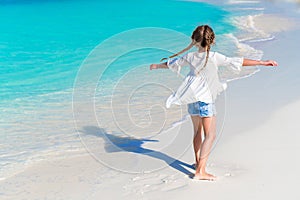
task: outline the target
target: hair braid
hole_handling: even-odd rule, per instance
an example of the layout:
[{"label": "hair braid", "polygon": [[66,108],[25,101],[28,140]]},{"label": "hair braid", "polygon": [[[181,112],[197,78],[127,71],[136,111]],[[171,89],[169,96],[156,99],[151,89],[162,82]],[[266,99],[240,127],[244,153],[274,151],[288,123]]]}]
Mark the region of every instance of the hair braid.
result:
[{"label": "hair braid", "polygon": [[206,46],[206,60],[204,66],[205,67],[208,61],[210,49],[211,49],[211,45],[213,44],[215,36],[214,33],[211,28],[207,25],[204,26],[203,39],[201,45],[201,46],[205,48]]},{"label": "hair braid", "polygon": [[186,48],[177,53],[172,55],[167,58],[162,58],[160,61],[161,63],[164,59],[165,60],[169,58],[172,58],[178,56],[178,55],[183,53],[187,51],[193,47],[195,43],[193,40]]}]

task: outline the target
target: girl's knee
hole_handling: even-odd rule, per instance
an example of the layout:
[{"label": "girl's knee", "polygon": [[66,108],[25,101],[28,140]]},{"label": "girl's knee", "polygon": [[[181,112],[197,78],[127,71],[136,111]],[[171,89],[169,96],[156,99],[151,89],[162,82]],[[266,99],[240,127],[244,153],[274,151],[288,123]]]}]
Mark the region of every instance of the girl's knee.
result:
[{"label": "girl's knee", "polygon": [[211,132],[208,134],[206,134],[206,139],[212,141],[214,141],[216,138],[216,133],[215,132]]}]

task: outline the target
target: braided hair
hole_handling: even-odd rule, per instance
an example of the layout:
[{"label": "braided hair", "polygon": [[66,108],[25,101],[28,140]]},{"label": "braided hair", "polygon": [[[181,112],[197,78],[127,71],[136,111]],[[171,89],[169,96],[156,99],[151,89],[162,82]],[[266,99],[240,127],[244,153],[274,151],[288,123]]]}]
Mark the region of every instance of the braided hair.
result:
[{"label": "braided hair", "polygon": [[[206,25],[200,25],[202,26],[198,26],[193,32],[191,37],[192,41],[186,48],[177,53],[170,56],[169,58],[172,58],[177,56],[187,51],[193,47],[194,45],[197,46],[201,46],[202,48],[206,48],[206,58],[205,63],[202,69],[200,70],[204,69],[208,61],[210,49],[211,49],[211,45],[214,44],[215,39],[215,35],[213,30],[210,26]],[[160,60],[162,61],[168,58],[164,58]]]}]

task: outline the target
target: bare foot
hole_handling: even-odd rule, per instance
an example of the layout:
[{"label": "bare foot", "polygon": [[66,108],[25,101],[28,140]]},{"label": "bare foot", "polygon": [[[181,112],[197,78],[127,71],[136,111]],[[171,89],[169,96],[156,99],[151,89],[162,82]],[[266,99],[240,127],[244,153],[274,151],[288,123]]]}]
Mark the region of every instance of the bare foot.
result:
[{"label": "bare foot", "polygon": [[198,180],[205,180],[214,181],[218,178],[217,177],[211,174],[209,174],[205,172],[206,173],[199,174],[201,173],[196,173],[193,178],[193,179]]}]

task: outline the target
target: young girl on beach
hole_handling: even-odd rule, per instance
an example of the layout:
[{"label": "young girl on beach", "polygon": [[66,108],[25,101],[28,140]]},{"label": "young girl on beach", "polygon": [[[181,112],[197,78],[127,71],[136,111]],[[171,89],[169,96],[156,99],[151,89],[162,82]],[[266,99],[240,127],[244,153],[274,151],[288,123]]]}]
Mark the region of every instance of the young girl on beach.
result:
[{"label": "young girl on beach", "polygon": [[[164,68],[169,68],[179,73],[182,66],[190,66],[190,71],[176,92],[169,97],[166,103],[166,107],[170,107],[171,104],[181,105],[186,104],[188,105],[188,111],[191,116],[194,130],[194,135],[193,144],[196,163],[194,179],[205,180],[216,180],[215,176],[206,172],[206,164],[212,146],[216,136],[216,116],[215,105],[214,103],[218,94],[226,88],[226,83],[221,83],[218,76],[218,67],[222,66],[231,68],[234,71],[239,72],[242,66],[254,66],[258,65],[269,66],[277,66],[276,62],[271,60],[263,61],[253,60],[237,57],[227,57],[219,53],[210,51],[211,47],[215,41],[215,35],[211,27],[207,25],[203,25],[197,27],[193,32],[191,37],[192,41],[190,45],[178,53],[171,56],[168,58],[173,58],[190,49],[194,46],[198,48],[198,51],[188,53],[181,57],[173,59],[168,59],[167,63],[153,64],[150,66],[150,70]],[[202,142],[202,129],[204,133],[204,138]]]}]

